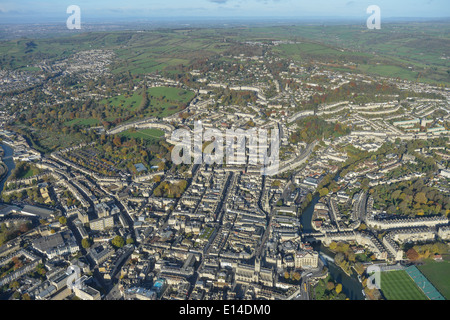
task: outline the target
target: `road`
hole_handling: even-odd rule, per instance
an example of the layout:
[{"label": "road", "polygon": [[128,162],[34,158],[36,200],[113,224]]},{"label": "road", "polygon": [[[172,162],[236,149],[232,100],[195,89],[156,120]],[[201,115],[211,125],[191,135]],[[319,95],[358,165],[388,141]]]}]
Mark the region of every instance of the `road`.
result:
[{"label": "road", "polygon": [[319,258],[318,267],[314,269],[309,271],[305,271],[302,275],[300,286],[300,293],[292,300],[311,300],[310,293],[309,295],[311,288],[311,279],[315,277],[318,277],[323,276],[324,272],[323,270],[324,264]]},{"label": "road", "polygon": [[367,194],[367,193],[368,192],[362,192],[358,198],[357,202],[355,203],[354,210],[356,215],[355,217],[355,221],[359,219],[361,222],[365,221],[366,217]]},{"label": "road", "polygon": [[220,223],[218,224],[221,225],[222,223],[223,216],[226,209],[226,203],[228,200],[228,196],[229,198],[230,191],[233,187],[235,183],[236,178],[233,172],[230,172],[226,182],[223,189],[224,193],[221,200],[219,205],[217,207],[215,212],[217,217],[216,221]]},{"label": "road", "polygon": [[96,265],[90,258],[86,249],[84,249],[81,242],[82,242],[82,238],[75,225],[74,224],[75,217],[70,217],[72,218],[67,219],[67,225],[68,227],[72,232],[80,249],[81,254],[86,257],[86,261],[90,264],[90,268],[93,272],[93,276],[97,283],[107,292],[109,291],[109,286],[105,282],[102,275],[100,274]]},{"label": "road", "polygon": [[313,151],[315,147],[318,143],[318,141],[316,141],[306,147],[300,155],[299,157],[298,157],[293,161],[283,167],[279,168],[278,173],[279,174],[280,174],[287,171],[292,170],[301,165],[307,160]]},{"label": "road", "polygon": [[203,265],[203,260],[208,256],[211,249],[211,245],[213,242],[217,234],[220,230],[225,212],[226,208],[226,203],[230,194],[231,189],[232,190],[236,180],[236,175],[232,172],[230,172],[225,183],[224,188],[224,193],[220,203],[216,209],[216,217],[217,215],[216,221],[217,225],[215,230],[213,234],[210,238],[204,249],[203,253],[200,257],[200,260],[198,264],[198,268],[195,270],[194,274],[189,281],[191,284],[188,294],[188,296],[191,294],[195,284],[199,276],[198,271]]},{"label": "road", "polygon": [[340,230],[338,220],[338,216],[339,214],[336,203],[335,202],[333,199],[330,198],[326,201],[328,201],[328,205],[330,209],[331,207],[331,213],[330,218],[333,224],[335,224],[339,232]]}]

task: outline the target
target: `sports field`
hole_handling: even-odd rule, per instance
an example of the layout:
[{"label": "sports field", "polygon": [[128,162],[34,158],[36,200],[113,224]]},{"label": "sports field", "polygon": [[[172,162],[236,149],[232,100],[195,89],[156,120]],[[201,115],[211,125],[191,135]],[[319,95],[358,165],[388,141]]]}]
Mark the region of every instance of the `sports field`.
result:
[{"label": "sports field", "polygon": [[404,270],[397,271],[381,272],[381,290],[384,296],[388,300],[429,300],[426,296],[410,277]]},{"label": "sports field", "polygon": [[437,262],[430,260],[423,265],[418,267],[418,268],[436,288],[447,300],[450,299],[450,261],[443,261]]},{"label": "sports field", "polygon": [[140,129],[142,130],[134,131],[128,130],[121,133],[120,135],[125,136],[129,138],[141,139],[142,138],[145,140],[157,140],[164,136],[165,132],[157,129]]}]

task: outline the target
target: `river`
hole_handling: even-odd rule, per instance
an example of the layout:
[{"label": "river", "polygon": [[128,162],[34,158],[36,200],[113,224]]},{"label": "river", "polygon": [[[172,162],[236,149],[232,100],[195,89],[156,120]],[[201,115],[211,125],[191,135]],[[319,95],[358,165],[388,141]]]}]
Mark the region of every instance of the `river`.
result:
[{"label": "river", "polygon": [[[330,274],[333,278],[337,282],[342,284],[343,288],[342,292],[351,300],[364,300],[364,297],[362,293],[363,288],[362,285],[357,278],[357,276],[354,271],[351,277],[344,272],[335,264],[329,261],[327,261],[326,265]],[[319,202],[320,197],[316,195],[300,217],[300,221],[302,226],[302,232],[308,233],[313,232],[317,232],[312,227],[312,218],[315,205]],[[313,248],[319,252],[319,256],[322,252],[325,254],[332,257],[335,255],[321,245],[317,245]]]},{"label": "river", "polygon": [[7,174],[2,180],[0,183],[0,193],[2,192],[6,181],[11,174],[12,172],[15,168],[15,164],[13,158],[12,160],[13,153],[13,149],[9,146],[5,144],[0,144],[0,147],[3,148],[4,152],[4,157],[2,158],[6,158],[10,157],[10,158],[3,161],[6,165],[8,169],[8,173]]}]

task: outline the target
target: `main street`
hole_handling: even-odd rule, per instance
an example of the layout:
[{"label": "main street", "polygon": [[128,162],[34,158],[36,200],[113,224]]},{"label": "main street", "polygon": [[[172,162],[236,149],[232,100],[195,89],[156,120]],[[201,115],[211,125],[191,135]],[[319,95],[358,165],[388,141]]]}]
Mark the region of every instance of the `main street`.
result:
[{"label": "main street", "polygon": [[367,192],[362,192],[359,196],[354,206],[354,212],[356,216],[354,217],[355,221],[358,220],[360,220],[360,222],[364,222],[366,218],[367,195]]},{"label": "main street", "polygon": [[278,173],[279,174],[292,170],[296,168],[306,162],[311,154],[318,143],[318,141],[315,141],[307,146],[302,152],[295,160],[291,161],[283,167],[279,168]]}]

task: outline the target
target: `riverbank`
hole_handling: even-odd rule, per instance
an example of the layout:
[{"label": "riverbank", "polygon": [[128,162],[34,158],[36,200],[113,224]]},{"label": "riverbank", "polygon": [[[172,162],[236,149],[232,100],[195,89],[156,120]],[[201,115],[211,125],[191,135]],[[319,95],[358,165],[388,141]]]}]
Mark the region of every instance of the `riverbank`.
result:
[{"label": "riverbank", "polygon": [[1,181],[7,176],[9,171],[7,166],[2,160],[0,163],[0,181]]},{"label": "riverbank", "polygon": [[3,191],[5,183],[15,168],[15,163],[12,157],[13,157],[14,151],[11,146],[4,144],[6,143],[1,143],[0,145],[0,149],[3,150],[3,154],[2,159],[7,159],[1,162],[1,163],[6,169],[6,170],[0,177],[0,195],[2,191]]},{"label": "riverbank", "polygon": [[[336,282],[341,283],[343,287],[342,291],[350,300],[365,300],[363,293],[363,288],[362,284],[358,279],[356,272],[349,274],[343,270],[332,261],[326,259],[326,266],[331,276]],[[314,212],[314,208],[320,199],[320,195],[315,195],[310,203],[300,217],[300,221],[303,233],[309,233],[316,232],[312,225],[312,220]],[[316,251],[320,254],[322,253],[330,258],[334,259],[335,254],[321,244],[313,246]]]}]

